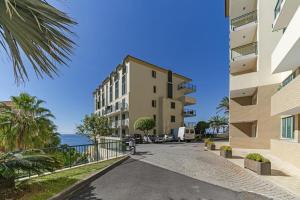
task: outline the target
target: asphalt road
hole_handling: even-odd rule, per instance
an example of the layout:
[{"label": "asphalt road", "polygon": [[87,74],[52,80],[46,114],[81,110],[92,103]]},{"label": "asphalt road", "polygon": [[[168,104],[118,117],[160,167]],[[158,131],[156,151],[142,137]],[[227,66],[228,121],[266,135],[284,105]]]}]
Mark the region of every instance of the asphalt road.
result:
[{"label": "asphalt road", "polygon": [[89,184],[83,189],[74,194],[70,199],[73,200],[255,200],[265,200],[266,198],[251,193],[237,192],[214,185],[162,168],[157,166],[133,159],[129,159],[123,163],[102,176]]}]

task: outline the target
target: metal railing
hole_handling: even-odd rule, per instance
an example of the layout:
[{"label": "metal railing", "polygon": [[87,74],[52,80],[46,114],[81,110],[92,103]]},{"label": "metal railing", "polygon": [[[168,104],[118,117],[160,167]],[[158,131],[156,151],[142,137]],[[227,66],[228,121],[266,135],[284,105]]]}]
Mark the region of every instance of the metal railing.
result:
[{"label": "metal railing", "polygon": [[184,89],[188,89],[192,92],[196,92],[196,86],[190,83],[184,82],[178,85],[178,90]]},{"label": "metal railing", "polygon": [[234,29],[250,23],[252,22],[256,22],[257,20],[257,12],[256,10],[251,12],[250,12],[241,16],[235,18],[231,20],[231,29],[234,30]]},{"label": "metal railing", "polygon": [[276,19],[276,18],[281,11],[281,7],[282,7],[283,0],[277,0],[277,1],[274,11],[274,19]]},{"label": "metal railing", "polygon": [[128,109],[128,105],[127,103],[123,103],[119,102],[117,106],[115,105],[111,105],[106,107],[104,111],[105,116],[106,114],[110,114],[118,111],[127,111]]},{"label": "metal railing", "polygon": [[[62,167],[58,169],[53,170],[60,170],[90,163],[116,158],[125,155],[126,148],[126,144],[121,141],[107,141],[105,142],[91,144],[77,145],[73,146],[63,145],[59,147],[47,148],[41,149],[45,154],[55,158],[61,162]],[[17,173],[17,179],[25,178],[33,176],[38,175],[33,172],[29,171],[25,171],[19,170]]]},{"label": "metal railing", "polygon": [[252,54],[257,54],[257,43],[255,42],[253,43],[252,43],[245,45],[234,48],[231,51],[231,60],[233,60],[233,61],[240,57]]},{"label": "metal railing", "polygon": [[297,77],[297,76],[296,72],[294,72],[291,74],[284,80],[283,81],[278,88],[278,92],[280,90],[287,85]]},{"label": "metal railing", "polygon": [[185,117],[191,117],[196,116],[196,110],[190,109],[184,109],[184,113],[183,111]]},{"label": "metal railing", "polygon": [[122,126],[129,126],[129,120],[127,117],[126,119],[114,121],[111,122],[111,128],[118,128]]}]

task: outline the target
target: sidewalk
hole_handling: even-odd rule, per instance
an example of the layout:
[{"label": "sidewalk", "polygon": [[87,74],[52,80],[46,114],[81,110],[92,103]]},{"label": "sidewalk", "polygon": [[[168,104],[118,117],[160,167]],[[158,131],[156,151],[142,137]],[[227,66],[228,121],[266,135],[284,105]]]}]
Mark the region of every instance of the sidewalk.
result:
[{"label": "sidewalk", "polygon": [[[273,183],[279,186],[300,197],[300,169],[286,162],[281,160],[277,157],[273,155],[272,154],[270,150],[260,149],[245,149],[233,148],[233,158],[228,160],[237,165],[241,167],[244,167],[244,160],[243,158],[249,153],[258,153],[269,159],[271,161],[272,169],[272,175],[270,176],[260,176],[260,177]],[[215,141],[216,147],[216,149],[220,149],[219,148],[224,145],[229,145],[229,142],[217,141]],[[219,150],[211,151],[219,156],[220,154]]]}]

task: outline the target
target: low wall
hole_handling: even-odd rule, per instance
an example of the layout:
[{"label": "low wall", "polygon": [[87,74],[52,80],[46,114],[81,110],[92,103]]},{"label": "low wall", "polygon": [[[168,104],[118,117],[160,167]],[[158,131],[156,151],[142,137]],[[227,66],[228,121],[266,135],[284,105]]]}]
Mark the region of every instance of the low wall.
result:
[{"label": "low wall", "polygon": [[293,142],[289,141],[280,140],[272,139],[271,142],[271,152],[275,155],[281,159],[290,163],[294,165],[299,168],[300,168],[300,143]]}]

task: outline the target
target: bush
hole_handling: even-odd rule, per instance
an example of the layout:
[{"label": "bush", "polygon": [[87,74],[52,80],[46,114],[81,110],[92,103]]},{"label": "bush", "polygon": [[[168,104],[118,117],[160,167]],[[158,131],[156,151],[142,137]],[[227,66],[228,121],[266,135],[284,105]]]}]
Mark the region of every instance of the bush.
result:
[{"label": "bush", "polygon": [[209,142],[213,142],[213,139],[211,138],[206,138],[204,141],[205,144],[207,145]]},{"label": "bush", "polygon": [[214,145],[216,144],[212,141],[209,141],[205,144],[210,145]]},{"label": "bush", "polygon": [[221,146],[220,149],[224,151],[232,151],[232,148],[229,146]]},{"label": "bush", "polygon": [[271,162],[269,160],[265,158],[261,155],[257,153],[251,153],[246,156],[247,159],[256,161],[258,162],[267,163]]}]

